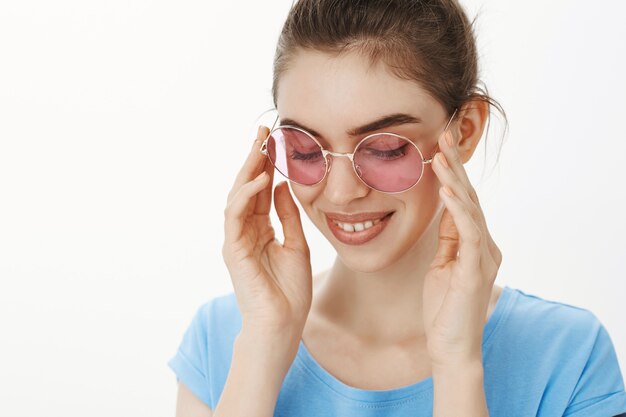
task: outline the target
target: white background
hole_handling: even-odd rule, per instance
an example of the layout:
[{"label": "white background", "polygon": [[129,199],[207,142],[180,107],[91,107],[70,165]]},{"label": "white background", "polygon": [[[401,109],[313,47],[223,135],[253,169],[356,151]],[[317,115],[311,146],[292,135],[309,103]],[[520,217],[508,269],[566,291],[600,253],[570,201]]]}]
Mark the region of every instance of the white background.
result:
[{"label": "white background", "polygon": [[[270,107],[271,68],[277,36],[292,1],[246,2],[95,0],[19,0],[0,3],[0,416],[49,416],[174,415],[176,379],[168,365],[196,308],[208,299],[232,291],[232,285],[221,257],[223,210],[228,192],[254,137],[256,117]],[[540,1],[463,1],[471,18],[481,9],[477,24],[482,79],[507,112],[511,126],[498,163],[494,160],[503,135],[499,116],[494,117],[488,135],[485,174],[482,145],[466,167],[479,193],[492,235],[505,256],[496,283],[592,310],[609,330],[623,369],[626,365],[625,272],[626,201],[623,182],[626,177],[624,120],[626,113],[625,2],[612,1]],[[335,252],[303,215],[315,273],[330,266]]]}]

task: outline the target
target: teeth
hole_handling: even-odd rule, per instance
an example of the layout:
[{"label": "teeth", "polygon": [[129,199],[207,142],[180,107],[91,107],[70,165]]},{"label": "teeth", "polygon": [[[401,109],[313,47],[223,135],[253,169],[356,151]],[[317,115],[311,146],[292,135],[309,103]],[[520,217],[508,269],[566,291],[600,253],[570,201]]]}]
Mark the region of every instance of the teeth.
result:
[{"label": "teeth", "polygon": [[341,228],[347,232],[359,232],[370,228],[374,225],[379,223],[382,219],[377,219],[373,221],[369,220],[363,223],[344,223],[333,221]]}]

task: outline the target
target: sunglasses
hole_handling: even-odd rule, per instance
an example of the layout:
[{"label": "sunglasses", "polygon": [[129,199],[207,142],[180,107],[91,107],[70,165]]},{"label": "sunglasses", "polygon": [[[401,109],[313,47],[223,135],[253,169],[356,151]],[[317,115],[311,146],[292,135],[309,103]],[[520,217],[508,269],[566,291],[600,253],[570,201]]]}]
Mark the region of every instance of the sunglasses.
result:
[{"label": "sunglasses", "polygon": [[[392,133],[374,133],[363,138],[356,146],[353,153],[338,153],[324,149],[312,134],[298,127],[289,125],[281,125],[273,128],[261,146],[260,152],[267,156],[275,168],[287,179],[301,185],[311,186],[320,183],[331,169],[331,160],[328,155],[335,157],[343,156],[348,157],[358,178],[367,186],[377,191],[390,194],[405,192],[417,184],[423,176],[424,165],[431,163],[433,158],[425,159],[417,145],[406,137]],[[445,126],[442,134],[447,130],[457,111],[456,109]]]}]

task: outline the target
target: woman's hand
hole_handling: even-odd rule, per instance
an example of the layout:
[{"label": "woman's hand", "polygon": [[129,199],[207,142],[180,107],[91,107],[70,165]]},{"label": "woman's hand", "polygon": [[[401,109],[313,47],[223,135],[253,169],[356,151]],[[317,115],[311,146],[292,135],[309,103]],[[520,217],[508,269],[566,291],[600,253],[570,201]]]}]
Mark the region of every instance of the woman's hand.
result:
[{"label": "woman's hand", "polygon": [[[439,140],[439,147],[443,152],[438,152],[433,166],[442,186],[438,192],[446,205],[440,223],[438,249],[425,279],[423,293],[424,321],[428,350],[434,367],[448,367],[471,362],[482,362],[482,337],[494,282],[502,260],[502,255],[489,233],[476,193],[469,180],[450,131],[446,131]],[[446,188],[452,192],[453,196],[446,194]]]},{"label": "woman's hand", "polygon": [[299,340],[311,305],[312,297],[312,273],[309,248],[305,239],[298,209],[291,195],[286,181],[277,185],[274,193],[275,207],[282,226],[285,240],[283,245],[276,239],[269,215],[272,198],[272,188],[274,168],[270,161],[259,150],[269,131],[267,127],[260,126],[254,144],[228,195],[227,205],[224,211],[225,219],[224,227],[225,235],[222,254],[231,277],[241,313],[243,329],[252,333],[272,336],[280,334],[287,334]]}]

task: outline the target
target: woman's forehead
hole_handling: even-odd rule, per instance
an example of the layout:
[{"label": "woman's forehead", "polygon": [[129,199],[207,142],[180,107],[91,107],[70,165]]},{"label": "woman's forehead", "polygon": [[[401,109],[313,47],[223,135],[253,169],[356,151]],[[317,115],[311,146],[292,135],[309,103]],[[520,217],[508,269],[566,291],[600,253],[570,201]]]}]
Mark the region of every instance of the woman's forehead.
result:
[{"label": "woman's forehead", "polygon": [[421,119],[427,124],[429,120],[438,120],[444,113],[443,107],[414,81],[400,79],[389,72],[383,64],[371,65],[367,59],[356,53],[350,53],[336,56],[314,51],[305,51],[297,54],[279,78],[277,92],[277,108],[280,116],[298,120],[303,118],[314,119],[313,115],[318,115],[328,120],[328,114],[343,119],[352,126],[364,121],[372,120],[386,114],[405,113]]}]

